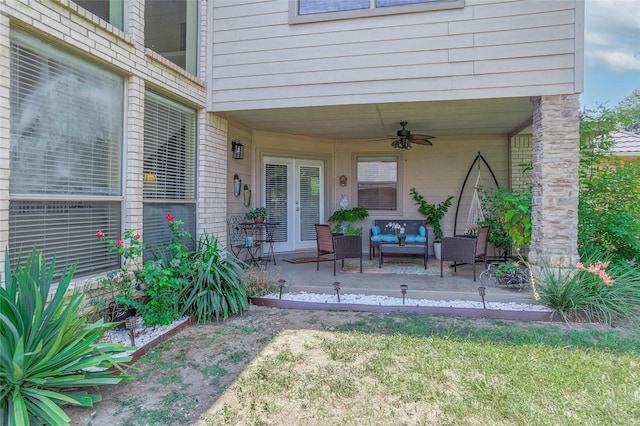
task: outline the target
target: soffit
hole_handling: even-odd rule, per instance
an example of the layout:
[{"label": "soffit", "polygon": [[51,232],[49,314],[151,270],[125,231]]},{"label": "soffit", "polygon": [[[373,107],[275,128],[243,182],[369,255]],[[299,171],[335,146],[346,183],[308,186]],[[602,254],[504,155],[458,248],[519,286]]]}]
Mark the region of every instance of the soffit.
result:
[{"label": "soffit", "polygon": [[252,110],[218,112],[222,117],[253,130],[296,135],[306,137],[341,140],[386,138],[395,136],[401,121],[408,121],[406,128],[415,134],[428,134],[436,137],[447,136],[482,135],[506,135],[518,129],[532,117],[533,107],[528,97],[516,98],[421,102],[364,104]]}]

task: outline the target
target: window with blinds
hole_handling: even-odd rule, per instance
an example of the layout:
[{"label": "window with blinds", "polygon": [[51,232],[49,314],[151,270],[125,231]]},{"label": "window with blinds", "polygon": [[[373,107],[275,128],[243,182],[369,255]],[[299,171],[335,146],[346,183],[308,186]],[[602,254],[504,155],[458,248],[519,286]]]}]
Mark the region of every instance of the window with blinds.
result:
[{"label": "window with blinds", "polygon": [[[195,191],[196,111],[148,90],[145,96],[143,186],[144,210],[143,238],[146,247],[145,258],[151,258],[153,251],[172,241],[165,215],[170,214],[177,220],[182,220],[187,231],[195,236],[195,212],[196,196]],[[192,241],[186,241],[189,245],[193,246]]]},{"label": "window with blinds", "polygon": [[269,214],[269,220],[280,223],[274,231],[274,242],[286,242],[288,238],[287,234],[288,214],[288,194],[289,164],[266,163],[265,166],[265,206]]},{"label": "window with blinds", "polygon": [[384,157],[357,157],[357,180],[358,196],[357,205],[368,210],[393,211],[397,210],[397,200],[398,158],[395,156],[386,156]]},{"label": "window with blinds", "polygon": [[300,188],[299,192],[300,206],[300,228],[299,233],[301,241],[315,241],[316,237],[315,224],[320,223],[320,188],[321,182],[320,167],[310,166],[300,166],[299,171],[299,184]]},{"label": "window with blinds", "polygon": [[115,253],[109,253],[107,245],[96,241],[95,234],[101,229],[108,237],[116,239],[120,234],[122,190],[122,150],[124,81],[122,77],[21,31],[12,29],[10,59],[10,165],[9,247],[12,263],[16,261],[20,252],[30,251],[35,245],[49,262],[56,254],[58,270],[77,261],[76,276],[120,267],[120,257]]}]

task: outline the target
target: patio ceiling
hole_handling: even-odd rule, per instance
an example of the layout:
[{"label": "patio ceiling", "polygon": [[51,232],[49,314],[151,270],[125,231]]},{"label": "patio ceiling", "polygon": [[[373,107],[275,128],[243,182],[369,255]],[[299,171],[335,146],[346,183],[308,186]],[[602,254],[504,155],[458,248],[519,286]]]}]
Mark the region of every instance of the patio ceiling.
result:
[{"label": "patio ceiling", "polygon": [[399,122],[408,121],[407,129],[416,134],[428,134],[436,137],[474,135],[505,135],[521,129],[532,116],[533,107],[528,97],[515,98],[419,102],[300,107],[271,109],[217,112],[222,116],[234,122],[253,130],[335,140],[374,139],[393,137],[400,128]]}]

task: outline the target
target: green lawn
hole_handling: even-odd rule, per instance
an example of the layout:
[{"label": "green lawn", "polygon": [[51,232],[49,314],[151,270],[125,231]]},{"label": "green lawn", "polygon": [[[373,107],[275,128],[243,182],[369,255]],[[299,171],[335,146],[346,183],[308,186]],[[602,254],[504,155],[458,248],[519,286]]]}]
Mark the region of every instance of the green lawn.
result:
[{"label": "green lawn", "polygon": [[543,326],[512,321],[483,321],[480,328],[474,320],[405,315],[390,315],[381,320],[364,320],[327,331],[309,330],[286,330],[279,334],[249,366],[231,388],[202,419],[200,424],[383,425],[466,425],[551,425],[640,424],[640,335],[636,331],[624,335],[613,329],[602,330],[587,327],[566,331],[552,325]]}]

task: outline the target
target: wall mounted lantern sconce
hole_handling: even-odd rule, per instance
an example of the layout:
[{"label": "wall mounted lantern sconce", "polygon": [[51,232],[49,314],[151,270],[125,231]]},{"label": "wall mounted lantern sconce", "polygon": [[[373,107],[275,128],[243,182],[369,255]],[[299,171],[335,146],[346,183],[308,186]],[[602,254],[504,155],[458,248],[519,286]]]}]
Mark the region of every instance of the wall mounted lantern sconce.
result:
[{"label": "wall mounted lantern sconce", "polygon": [[341,187],[345,187],[347,184],[347,177],[345,175],[341,175],[339,178],[339,183]]},{"label": "wall mounted lantern sconce", "polygon": [[246,183],[244,186],[243,192],[244,196],[244,205],[245,207],[249,207],[251,202],[251,191]]},{"label": "wall mounted lantern sconce", "polygon": [[239,177],[238,174],[234,174],[233,184],[234,188],[234,196],[239,197],[241,192],[242,181]]},{"label": "wall mounted lantern sconce", "polygon": [[241,141],[237,140],[233,140],[232,143],[232,155],[233,159],[243,159],[244,157],[244,145],[239,142]]}]

